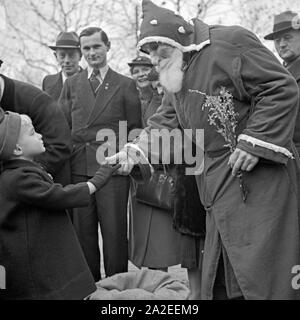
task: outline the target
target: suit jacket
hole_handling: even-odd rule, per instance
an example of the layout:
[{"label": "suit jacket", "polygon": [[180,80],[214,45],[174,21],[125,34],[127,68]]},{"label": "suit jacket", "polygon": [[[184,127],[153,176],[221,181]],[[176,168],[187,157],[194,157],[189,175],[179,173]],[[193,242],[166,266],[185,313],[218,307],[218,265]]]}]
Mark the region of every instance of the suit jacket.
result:
[{"label": "suit jacket", "polygon": [[58,100],[61,93],[62,87],[63,89],[62,72],[60,72],[52,75],[48,75],[43,79],[42,86],[43,91],[47,92],[53,99],[57,101]]},{"label": "suit jacket", "polygon": [[[71,129],[73,145],[72,166],[72,173],[91,176],[94,175],[99,166],[96,157],[97,150],[103,142],[98,136],[101,129],[109,131],[110,137],[116,134],[116,141],[109,141],[116,144],[118,152],[119,136],[119,121],[127,121],[127,132],[121,132],[121,137],[126,143],[127,133],[131,130],[137,128],[141,128],[141,111],[140,102],[135,84],[133,80],[109,69],[96,96],[94,94],[87,76],[87,69],[67,79],[64,85],[59,102],[65,114]],[[111,154],[115,154],[116,150],[113,150]]]},{"label": "suit jacket", "polygon": [[[59,71],[61,72],[52,75],[48,75],[43,79],[42,86],[43,91],[47,92],[55,101],[58,101],[63,87],[63,82],[62,71]],[[71,177],[70,158],[68,161],[67,160],[56,175],[54,175],[54,180],[57,182],[61,183],[62,185],[66,185],[71,183]],[[81,67],[79,72],[83,71]]]},{"label": "suit jacket", "polygon": [[[43,91],[47,92],[54,100],[58,101],[59,98],[63,87],[63,84],[62,71],[59,72],[55,74],[45,76],[44,80],[43,78],[42,87]],[[79,72],[81,72],[83,70],[80,66],[80,68]]]},{"label": "suit jacket", "polygon": [[1,102],[1,107],[6,111],[12,111],[23,114],[27,114],[31,118],[36,131],[42,135],[46,150],[46,152],[37,159],[50,174],[53,174],[58,171],[65,161],[69,158],[71,151],[71,141],[70,130],[62,112],[58,105],[49,95],[37,88],[26,83],[11,79],[1,75],[4,80],[5,86]]},{"label": "suit jacket", "polygon": [[81,183],[64,187],[59,184],[55,184],[46,172],[37,164],[30,161],[16,159],[4,163],[4,171],[0,177],[0,205],[1,209],[0,218],[0,264],[6,268],[6,289],[1,292],[3,299],[82,299],[97,289],[87,264],[70,220],[65,209],[74,207],[87,206],[90,200],[90,193],[86,183]]},{"label": "suit jacket", "polygon": [[[297,82],[299,90],[300,90],[300,57],[298,57],[294,62],[287,66],[287,68],[292,75],[293,75]],[[299,154],[300,154],[300,98],[299,100],[298,107],[298,111],[296,120],[294,136],[293,139]]]}]

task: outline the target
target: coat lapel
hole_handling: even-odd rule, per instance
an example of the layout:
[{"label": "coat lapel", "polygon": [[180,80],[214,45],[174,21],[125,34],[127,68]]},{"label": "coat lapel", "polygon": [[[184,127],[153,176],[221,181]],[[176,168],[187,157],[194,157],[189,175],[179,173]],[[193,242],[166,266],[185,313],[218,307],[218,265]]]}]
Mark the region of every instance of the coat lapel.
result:
[{"label": "coat lapel", "polygon": [[297,82],[300,80],[300,57],[295,60],[295,61],[290,64],[292,65],[288,65],[286,66],[289,72],[293,75]]},{"label": "coat lapel", "polygon": [[[119,88],[118,79],[117,72],[116,74],[113,70],[109,69],[103,81],[103,82],[98,91],[94,105],[94,107],[90,115],[88,122],[88,124],[90,124],[94,122],[108,106],[110,101]],[[93,94],[92,92],[91,90],[91,94]]]},{"label": "coat lapel", "polygon": [[60,71],[58,74],[56,74],[54,79],[52,88],[51,89],[51,93],[57,97],[57,99],[60,95],[63,85],[62,79],[62,75]]},{"label": "coat lapel", "polygon": [[83,70],[85,71],[80,72],[77,89],[78,91],[77,96],[79,105],[86,109],[86,113],[89,119],[95,103],[95,97],[87,77],[87,70]]}]

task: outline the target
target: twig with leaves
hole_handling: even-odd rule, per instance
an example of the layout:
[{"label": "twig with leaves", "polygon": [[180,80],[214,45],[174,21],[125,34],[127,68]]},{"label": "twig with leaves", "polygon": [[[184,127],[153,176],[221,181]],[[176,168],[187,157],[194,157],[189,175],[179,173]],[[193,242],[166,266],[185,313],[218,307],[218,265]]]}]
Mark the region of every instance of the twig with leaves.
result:
[{"label": "twig with leaves", "polygon": [[[208,110],[208,120],[209,124],[215,127],[217,132],[222,135],[222,136],[226,142],[224,146],[229,148],[232,154],[236,148],[237,142],[236,132],[237,120],[236,118],[238,114],[234,111],[233,96],[225,87],[221,87],[219,95],[215,96],[210,96],[200,91],[196,90],[188,90],[191,92],[200,94],[205,95],[206,99],[202,107],[203,111],[206,107]],[[243,201],[245,202],[247,197],[248,191],[244,183],[243,178],[243,174],[241,170],[239,170],[237,176],[239,180],[239,184]]]}]

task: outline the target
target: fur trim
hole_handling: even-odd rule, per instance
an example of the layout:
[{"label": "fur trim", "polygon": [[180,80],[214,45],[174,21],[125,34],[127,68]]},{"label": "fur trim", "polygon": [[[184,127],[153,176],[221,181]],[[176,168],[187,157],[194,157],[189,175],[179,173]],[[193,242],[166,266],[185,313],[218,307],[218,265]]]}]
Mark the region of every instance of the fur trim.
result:
[{"label": "fur trim", "polygon": [[192,44],[188,46],[183,46],[179,43],[172,39],[167,37],[155,36],[152,36],[148,37],[143,38],[145,39],[140,40],[137,46],[138,49],[140,50],[143,45],[147,43],[154,42],[159,42],[171,45],[172,46],[177,48],[183,52],[198,51],[199,51],[204,47],[209,44],[210,44],[210,40],[209,39],[199,44]]},{"label": "fur trim", "polygon": [[251,143],[255,148],[255,145],[271,150],[275,152],[284,154],[287,157],[292,159],[294,158],[292,153],[288,150],[285,148],[278,146],[274,144],[269,143],[262,140],[257,139],[248,135],[242,134],[238,136],[238,141],[241,140],[243,140],[249,143]]}]

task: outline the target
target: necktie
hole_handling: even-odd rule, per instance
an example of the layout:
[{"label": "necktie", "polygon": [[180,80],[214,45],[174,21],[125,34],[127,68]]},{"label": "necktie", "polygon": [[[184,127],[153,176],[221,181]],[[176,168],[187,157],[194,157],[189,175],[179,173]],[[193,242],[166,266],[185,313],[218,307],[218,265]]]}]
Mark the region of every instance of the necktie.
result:
[{"label": "necktie", "polygon": [[99,76],[101,79],[100,71],[97,69],[93,69],[92,76],[91,74],[90,80],[91,86],[95,95],[96,95],[97,92],[101,84],[98,78]]}]

